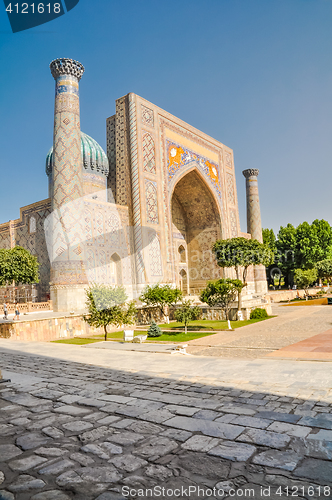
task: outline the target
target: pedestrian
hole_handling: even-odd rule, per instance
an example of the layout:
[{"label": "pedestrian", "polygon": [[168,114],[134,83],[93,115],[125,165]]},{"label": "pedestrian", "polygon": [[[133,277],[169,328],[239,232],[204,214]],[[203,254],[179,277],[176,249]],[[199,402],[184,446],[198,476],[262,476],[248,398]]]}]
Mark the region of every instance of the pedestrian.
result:
[{"label": "pedestrian", "polygon": [[4,315],[3,319],[6,320],[8,320],[8,308],[6,302],[3,305]]},{"label": "pedestrian", "polygon": [[21,319],[18,317],[20,316],[19,305],[17,301],[15,304],[15,315],[13,319],[13,320],[17,319],[17,320]]}]

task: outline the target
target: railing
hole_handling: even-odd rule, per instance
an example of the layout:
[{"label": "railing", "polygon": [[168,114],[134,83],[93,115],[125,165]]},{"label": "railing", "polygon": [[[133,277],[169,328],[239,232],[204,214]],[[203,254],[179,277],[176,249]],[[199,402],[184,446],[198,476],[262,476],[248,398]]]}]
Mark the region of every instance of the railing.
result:
[{"label": "railing", "polygon": [[[25,313],[43,311],[49,311],[53,310],[53,308],[52,301],[48,301],[46,302],[35,302],[19,303],[18,306],[20,313]],[[15,312],[15,304],[7,304],[8,313],[10,314],[14,314]]]}]

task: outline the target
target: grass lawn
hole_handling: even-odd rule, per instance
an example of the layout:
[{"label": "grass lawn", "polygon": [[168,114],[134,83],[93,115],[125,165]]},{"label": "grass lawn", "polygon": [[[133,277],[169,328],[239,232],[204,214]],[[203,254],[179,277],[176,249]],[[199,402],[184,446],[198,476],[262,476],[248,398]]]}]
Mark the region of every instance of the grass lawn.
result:
[{"label": "grass lawn", "polygon": [[[210,331],[217,330],[215,331],[227,330],[228,326],[227,321],[223,320],[222,321],[214,320],[196,320],[189,323],[188,331],[203,331],[205,330]],[[232,329],[234,329],[254,323],[261,321],[263,319],[250,319],[252,320],[238,321],[231,321],[231,325]],[[183,324],[176,322],[172,322],[169,324],[159,324],[160,328],[163,329],[171,330],[175,329],[180,330],[184,330]]]},{"label": "grass lawn", "polygon": [[[168,324],[161,324],[159,325],[161,329],[174,330],[174,332],[164,332],[160,337],[152,338],[148,338],[146,342],[173,342],[171,343],[186,342],[195,339],[211,335],[220,331],[229,329],[226,321],[218,321],[198,320],[190,323],[187,334],[184,333],[184,327],[182,324],[175,322]],[[86,338],[78,337],[67,339],[61,339],[51,342],[59,343],[81,345],[97,342],[104,341],[104,336],[102,335],[95,336]],[[236,321],[232,321],[231,324],[232,328],[234,329],[264,320],[260,319],[254,319],[256,320]],[[123,331],[118,332],[108,333],[107,339],[122,340],[123,336]],[[145,334],[145,330],[136,330],[134,335]],[[205,329],[208,332],[204,332]]]}]

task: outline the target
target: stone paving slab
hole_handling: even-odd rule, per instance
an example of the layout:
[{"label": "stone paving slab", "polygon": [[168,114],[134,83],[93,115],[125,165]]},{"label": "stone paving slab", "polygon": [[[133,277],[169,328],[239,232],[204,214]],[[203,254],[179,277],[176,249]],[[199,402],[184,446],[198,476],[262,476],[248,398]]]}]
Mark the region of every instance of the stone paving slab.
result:
[{"label": "stone paving slab", "polygon": [[180,344],[159,344],[154,342],[152,343],[138,343],[110,341],[104,341],[100,342],[88,344],[81,346],[88,349],[101,349],[126,351],[147,352],[158,353],[171,354],[174,349]]},{"label": "stone paving slab", "polygon": [[288,358],[314,360],[319,360],[332,361],[332,329],[329,330],[296,343],[286,346],[266,355],[269,357],[278,358]]},{"label": "stone paving slab", "polygon": [[[225,488],[223,498],[243,498],[242,488],[253,488],[257,497],[262,487],[270,490],[270,499],[280,498],[276,491],[293,485],[303,490],[300,498],[314,498],[311,488],[332,487],[331,459],[332,455],[332,402],[331,375],[325,364],[295,366],[283,361],[229,362],[212,358],[173,358],[170,366],[169,357],[162,354],[144,353],[128,353],[119,361],[120,352],[107,351],[107,361],[101,350],[90,364],[63,359],[63,350],[56,348],[46,348],[47,355],[0,348],[0,366],[5,374],[15,374],[13,383],[0,384],[0,498],[15,500],[101,500],[129,498],[128,488],[133,490],[158,487],[177,488],[215,488]],[[196,490],[189,498],[215,498],[208,494],[199,497]],[[30,381],[25,384],[19,383],[27,374]],[[75,349],[79,356],[90,351]],[[170,494],[166,498],[188,498]]]}]

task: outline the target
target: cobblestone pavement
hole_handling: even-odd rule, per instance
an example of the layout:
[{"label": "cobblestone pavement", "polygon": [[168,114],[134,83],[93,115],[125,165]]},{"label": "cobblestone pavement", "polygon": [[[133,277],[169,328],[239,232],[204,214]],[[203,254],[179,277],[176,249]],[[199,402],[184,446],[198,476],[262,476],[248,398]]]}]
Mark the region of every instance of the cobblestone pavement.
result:
[{"label": "cobblestone pavement", "polygon": [[188,342],[189,346],[187,350],[190,354],[209,356],[219,356],[233,358],[238,358],[255,359],[264,356],[273,351],[308,338],[328,330],[332,328],[332,307],[326,306],[298,306],[290,307],[277,304],[272,304],[272,310],[273,314],[278,316],[268,320],[243,327],[232,332],[225,332],[195,340]]},{"label": "cobblestone pavement", "polygon": [[[5,376],[11,375],[13,382],[0,384],[0,500],[56,500],[79,499],[117,500],[125,498],[215,498],[269,498],[273,500],[290,497],[303,498],[332,498],[332,400],[331,377],[327,363],[299,363],[295,370],[307,372],[295,380],[289,362],[275,361],[256,363],[234,362],[233,377],[231,361],[209,358],[211,373],[216,363],[227,365],[227,381],[184,373],[179,377],[142,373],[137,367],[137,359],[141,360],[142,370],[159,358],[161,370],[169,363],[189,368],[196,362],[198,369],[203,362],[201,357],[181,359],[162,354],[138,353],[123,356],[129,365],[121,370],[14,351],[1,347],[1,365]],[[280,377],[263,376],[262,367],[271,372],[279,367]],[[253,374],[249,379],[239,378],[240,365],[245,376]],[[131,361],[136,359],[135,368],[129,368]],[[255,366],[258,372],[260,381],[255,380]],[[314,372],[317,365],[317,377],[311,376]],[[145,488],[157,488],[152,493]],[[80,349],[85,355],[91,351]]]}]

